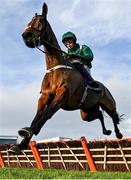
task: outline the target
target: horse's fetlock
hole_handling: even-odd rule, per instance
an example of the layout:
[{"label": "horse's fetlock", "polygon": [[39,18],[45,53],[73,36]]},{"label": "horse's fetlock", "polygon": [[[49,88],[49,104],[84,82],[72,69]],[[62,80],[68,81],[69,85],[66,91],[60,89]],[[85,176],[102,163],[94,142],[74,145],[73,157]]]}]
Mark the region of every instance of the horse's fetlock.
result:
[{"label": "horse's fetlock", "polygon": [[120,132],[119,128],[118,130],[117,128],[115,131],[116,134]]}]

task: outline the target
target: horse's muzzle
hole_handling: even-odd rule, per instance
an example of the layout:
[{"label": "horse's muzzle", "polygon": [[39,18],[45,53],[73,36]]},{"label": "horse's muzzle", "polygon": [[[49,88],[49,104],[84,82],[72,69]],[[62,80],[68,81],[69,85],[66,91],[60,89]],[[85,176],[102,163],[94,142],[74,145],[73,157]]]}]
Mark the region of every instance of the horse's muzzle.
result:
[{"label": "horse's muzzle", "polygon": [[35,47],[40,45],[40,41],[39,38],[33,37],[33,33],[27,32],[29,33],[23,33],[22,35],[24,42],[25,43],[27,47],[31,48],[35,48]]}]

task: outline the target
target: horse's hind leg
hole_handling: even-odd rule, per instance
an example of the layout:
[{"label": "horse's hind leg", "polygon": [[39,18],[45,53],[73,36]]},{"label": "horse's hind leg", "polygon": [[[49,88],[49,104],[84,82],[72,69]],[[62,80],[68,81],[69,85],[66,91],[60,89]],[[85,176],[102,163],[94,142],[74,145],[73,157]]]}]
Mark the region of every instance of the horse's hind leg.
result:
[{"label": "horse's hind leg", "polygon": [[98,111],[98,116],[102,126],[103,132],[103,134],[108,135],[110,135],[112,131],[111,130],[107,130],[105,127],[104,118],[101,110]]},{"label": "horse's hind leg", "polygon": [[120,118],[117,112],[113,112],[115,113],[110,113],[108,114],[112,117],[115,131],[116,135],[117,138],[122,139],[123,136],[120,131],[117,124],[119,124],[120,120]]},{"label": "horse's hind leg", "polygon": [[116,108],[112,108],[112,110],[108,110],[110,109],[105,107],[106,106],[101,105],[102,109],[105,111],[106,111],[107,114],[112,118],[114,126],[114,130],[116,134],[116,137],[120,139],[122,139],[123,136],[120,131],[118,127],[118,125],[120,121],[120,119],[118,113],[116,112]]},{"label": "horse's hind leg", "polygon": [[82,110],[79,112],[81,112],[81,116],[84,121],[88,121],[88,122],[92,121],[96,119],[99,119],[101,123],[102,127],[103,134],[108,135],[112,134],[111,133],[111,130],[107,130],[105,126],[104,119],[103,115],[101,110],[94,111],[90,111],[86,112]]}]

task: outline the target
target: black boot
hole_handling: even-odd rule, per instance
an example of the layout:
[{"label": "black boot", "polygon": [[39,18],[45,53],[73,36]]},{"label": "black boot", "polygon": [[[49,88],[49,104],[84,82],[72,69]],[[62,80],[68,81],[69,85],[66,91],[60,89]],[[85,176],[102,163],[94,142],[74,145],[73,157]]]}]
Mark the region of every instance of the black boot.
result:
[{"label": "black boot", "polygon": [[84,82],[85,88],[88,84],[89,87],[88,88],[94,91],[98,92],[102,91],[101,90],[98,86],[97,84],[91,76],[89,72],[83,67],[85,66],[82,66],[80,70],[80,71],[84,78]]}]

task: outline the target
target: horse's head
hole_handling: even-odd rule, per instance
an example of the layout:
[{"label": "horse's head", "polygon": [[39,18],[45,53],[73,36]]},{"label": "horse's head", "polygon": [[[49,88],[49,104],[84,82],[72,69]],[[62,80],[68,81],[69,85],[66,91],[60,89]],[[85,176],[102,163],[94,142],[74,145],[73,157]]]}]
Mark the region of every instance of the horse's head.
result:
[{"label": "horse's head", "polygon": [[46,4],[45,3],[43,4],[42,15],[39,15],[35,14],[35,15],[29,23],[25,29],[22,35],[23,39],[25,43],[28,47],[32,48],[42,45],[42,41],[41,40],[44,35],[44,33],[46,30],[47,21],[46,17],[47,15],[47,11],[48,9]]}]

